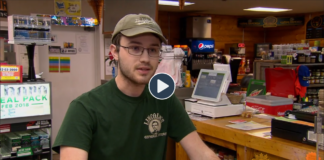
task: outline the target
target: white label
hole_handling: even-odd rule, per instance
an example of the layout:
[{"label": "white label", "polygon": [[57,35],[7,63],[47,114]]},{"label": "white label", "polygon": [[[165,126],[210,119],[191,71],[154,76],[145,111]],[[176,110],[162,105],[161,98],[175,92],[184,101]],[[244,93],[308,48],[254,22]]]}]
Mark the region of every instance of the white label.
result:
[{"label": "white label", "polygon": [[62,48],[61,53],[66,54],[76,54],[77,52],[78,51],[74,48]]},{"label": "white label", "polygon": [[217,76],[217,73],[209,73],[209,76]]},{"label": "white label", "polygon": [[[317,135],[319,134],[315,134],[314,131],[308,131],[307,138],[308,140],[313,142],[317,142]],[[323,145],[323,134],[321,134],[318,136],[319,140],[318,143],[322,145]]]},{"label": "white label", "polygon": [[1,131],[0,129],[0,133],[10,132],[10,129],[2,129]]}]

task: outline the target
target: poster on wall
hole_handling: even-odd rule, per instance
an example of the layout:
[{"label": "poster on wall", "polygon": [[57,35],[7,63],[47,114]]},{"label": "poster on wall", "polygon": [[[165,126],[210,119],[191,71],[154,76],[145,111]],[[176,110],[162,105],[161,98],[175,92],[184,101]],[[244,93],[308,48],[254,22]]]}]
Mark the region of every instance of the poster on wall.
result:
[{"label": "poster on wall", "polygon": [[46,115],[50,114],[50,83],[36,83],[34,84],[1,84],[0,90],[1,94],[1,119],[13,118],[33,116]]},{"label": "poster on wall", "polygon": [[314,17],[310,20],[309,21],[306,26],[306,39],[311,39],[324,38],[324,15],[319,15],[321,16],[316,16]]},{"label": "poster on wall", "polygon": [[60,57],[60,72],[62,73],[66,72],[70,72],[70,57]]},{"label": "poster on wall", "polygon": [[0,0],[0,17],[5,17],[5,19],[8,15],[7,4],[7,0]]},{"label": "poster on wall", "polygon": [[49,57],[49,72],[57,72],[55,73],[59,72],[59,57]]},{"label": "poster on wall", "polygon": [[56,15],[63,16],[81,16],[81,0],[54,0],[54,10]]},{"label": "poster on wall", "polygon": [[90,37],[86,34],[77,34],[76,36],[77,48],[77,52],[83,54],[87,54],[91,53],[89,51],[89,46],[90,42],[89,41]]}]

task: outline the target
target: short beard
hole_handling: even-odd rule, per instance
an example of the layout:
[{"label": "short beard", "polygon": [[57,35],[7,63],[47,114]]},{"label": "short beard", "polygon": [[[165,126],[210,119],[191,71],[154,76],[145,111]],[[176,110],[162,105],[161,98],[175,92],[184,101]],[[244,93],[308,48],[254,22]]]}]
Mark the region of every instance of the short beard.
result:
[{"label": "short beard", "polygon": [[125,71],[122,66],[122,65],[120,57],[119,60],[117,62],[119,69],[120,73],[117,74],[123,74],[121,75],[127,79],[125,80],[127,80],[133,84],[136,85],[144,85],[148,84],[148,82],[146,83],[138,83],[135,79],[131,77],[129,73],[131,71]]}]

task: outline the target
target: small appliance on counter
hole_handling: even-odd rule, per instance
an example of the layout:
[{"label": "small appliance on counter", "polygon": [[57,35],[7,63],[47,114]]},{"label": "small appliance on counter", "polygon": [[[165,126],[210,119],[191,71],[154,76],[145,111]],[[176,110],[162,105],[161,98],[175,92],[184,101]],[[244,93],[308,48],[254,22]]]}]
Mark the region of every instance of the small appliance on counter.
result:
[{"label": "small appliance on counter", "polygon": [[[281,138],[289,140],[306,144],[314,146],[316,145],[316,135],[314,132],[314,123],[298,120],[290,119],[283,117],[276,117],[278,118],[273,118],[271,122],[271,134],[272,136]],[[322,132],[324,131],[322,128]]]},{"label": "small appliance on counter", "polygon": [[229,87],[230,72],[226,68],[223,70],[215,70],[201,69],[194,90],[190,99],[185,99],[185,105],[186,111],[193,113],[202,115],[214,118],[221,117],[225,117],[230,116],[239,115],[243,112],[243,108],[244,108],[243,104],[232,104],[226,95],[227,88]]}]

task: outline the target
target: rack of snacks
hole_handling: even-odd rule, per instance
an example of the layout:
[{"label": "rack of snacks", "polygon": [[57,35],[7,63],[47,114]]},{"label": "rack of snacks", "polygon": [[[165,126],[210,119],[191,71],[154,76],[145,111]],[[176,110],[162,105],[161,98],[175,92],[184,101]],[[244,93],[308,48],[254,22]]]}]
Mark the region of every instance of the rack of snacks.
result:
[{"label": "rack of snacks", "polygon": [[43,45],[50,44],[51,42],[51,18],[49,17],[25,16],[27,15],[11,15],[9,16],[8,17],[8,39],[9,39],[8,43],[12,44],[25,45],[27,50],[29,66],[28,71],[28,80],[26,81],[36,81],[35,71],[34,64],[34,54],[35,46],[38,45]]}]

